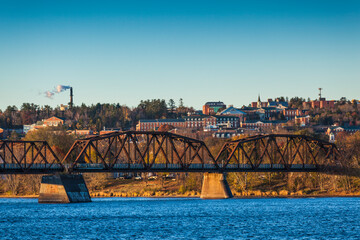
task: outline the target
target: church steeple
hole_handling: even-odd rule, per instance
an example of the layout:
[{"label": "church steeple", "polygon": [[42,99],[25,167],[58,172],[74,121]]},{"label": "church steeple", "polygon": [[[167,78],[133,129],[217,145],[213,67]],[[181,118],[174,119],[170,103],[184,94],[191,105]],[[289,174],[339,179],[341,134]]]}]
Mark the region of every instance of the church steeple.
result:
[{"label": "church steeple", "polygon": [[257,108],[261,108],[261,104],[260,95],[259,93],[258,95]]}]

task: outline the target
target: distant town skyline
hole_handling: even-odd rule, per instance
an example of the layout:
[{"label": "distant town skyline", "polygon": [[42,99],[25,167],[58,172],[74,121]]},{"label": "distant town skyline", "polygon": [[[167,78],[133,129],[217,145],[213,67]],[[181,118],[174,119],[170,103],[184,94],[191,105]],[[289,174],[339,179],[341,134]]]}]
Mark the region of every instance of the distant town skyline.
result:
[{"label": "distant town skyline", "polygon": [[[184,105],[200,109],[206,101],[222,101],[227,105],[241,106],[256,101],[259,93],[262,100],[281,96],[288,97],[318,98],[318,87],[323,88],[322,95],[328,99],[359,99],[360,77],[360,1],[226,1],[131,1],[76,1],[46,2],[11,1],[2,4],[0,10],[0,82],[1,86],[0,109],[4,111],[9,104],[20,107],[22,103],[33,103],[41,106],[48,105],[55,107],[69,102],[69,91],[51,94],[57,85],[71,86],[74,90],[74,104],[119,103],[134,108],[143,99],[174,99],[177,105],[180,98],[184,99]],[[46,98],[46,91],[52,96]]]},{"label": "distant town skyline", "polygon": [[[215,101],[224,102],[226,107],[230,106],[238,107],[247,106],[251,106],[252,103],[257,101],[258,97],[260,96],[262,102],[267,102],[269,98],[276,102],[276,98],[281,97],[288,98],[289,100],[294,97],[299,97],[303,98],[307,101],[309,97],[312,100],[320,99],[318,95],[314,97],[294,96],[262,96],[258,94],[251,99],[247,102],[241,103],[226,102],[219,99],[211,99],[205,100],[201,105],[202,106],[196,107],[190,103],[186,105],[186,99],[180,98],[185,102],[183,106],[189,107],[193,107],[197,110],[201,110],[203,105],[207,102]],[[55,102],[57,98],[61,99],[65,102],[61,102],[55,105],[47,103],[41,104],[29,101],[27,102],[23,102],[18,105],[14,104],[5,105],[0,110],[4,111],[9,106],[15,106],[20,109],[23,103],[32,103],[40,106],[41,107],[47,105],[51,106],[53,108],[59,107],[62,105],[69,105],[70,97],[69,92],[60,94],[65,96],[56,95],[49,91],[39,92],[38,96],[39,95],[44,96],[49,99],[44,101]],[[134,105],[130,105],[126,103],[116,102],[95,102],[85,103],[86,102],[79,103],[75,103],[74,106],[79,106],[83,103],[89,106],[93,104],[98,104],[96,103],[105,104],[115,104],[119,103],[120,105],[124,105],[130,107],[137,107],[141,101],[146,100],[158,99],[165,100],[168,105],[169,99],[154,98],[150,99],[140,99],[138,103]],[[177,107],[179,106],[180,99],[172,99]],[[334,100],[338,100],[341,98],[337,99],[327,98],[326,96],[322,95],[323,98]],[[349,101],[353,99],[347,98]],[[345,97],[347,96],[342,96]]]}]

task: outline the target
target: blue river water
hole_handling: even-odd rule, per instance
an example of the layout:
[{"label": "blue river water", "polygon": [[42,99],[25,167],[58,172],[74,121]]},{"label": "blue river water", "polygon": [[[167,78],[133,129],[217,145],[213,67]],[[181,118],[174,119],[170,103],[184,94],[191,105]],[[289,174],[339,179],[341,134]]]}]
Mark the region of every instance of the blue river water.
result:
[{"label": "blue river water", "polygon": [[92,203],[66,204],[38,204],[36,199],[0,199],[0,239],[360,239],[360,198],[310,198],[288,199],[283,198],[207,200],[185,198],[94,198]]}]

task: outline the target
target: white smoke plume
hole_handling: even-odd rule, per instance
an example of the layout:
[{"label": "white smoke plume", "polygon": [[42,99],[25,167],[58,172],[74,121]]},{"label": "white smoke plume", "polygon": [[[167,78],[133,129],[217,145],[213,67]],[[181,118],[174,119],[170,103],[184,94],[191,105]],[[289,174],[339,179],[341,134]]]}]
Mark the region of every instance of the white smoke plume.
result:
[{"label": "white smoke plume", "polygon": [[45,94],[46,97],[52,99],[55,93],[60,93],[64,91],[67,91],[65,90],[72,88],[69,86],[62,85],[58,85],[53,89],[55,90],[50,91],[46,91]]},{"label": "white smoke plume", "polygon": [[64,91],[71,88],[69,87],[71,86],[58,85],[56,88],[56,92],[59,93]]},{"label": "white smoke plume", "polygon": [[53,95],[54,95],[54,93],[50,91],[46,91],[45,93],[46,97],[52,99]]}]

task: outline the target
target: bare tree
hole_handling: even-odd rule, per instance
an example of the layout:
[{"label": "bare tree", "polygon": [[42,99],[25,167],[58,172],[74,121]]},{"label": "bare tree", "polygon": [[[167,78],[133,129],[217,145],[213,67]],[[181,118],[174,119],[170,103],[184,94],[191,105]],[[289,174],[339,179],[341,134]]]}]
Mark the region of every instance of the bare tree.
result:
[{"label": "bare tree", "polygon": [[40,187],[41,181],[41,175],[24,175],[26,176],[22,176],[23,180],[27,187],[29,191],[33,194],[39,194]]},{"label": "bare tree", "polygon": [[16,175],[13,175],[9,174],[11,175],[6,175],[5,180],[6,183],[5,184],[7,191],[9,191],[13,194],[16,195],[19,193],[21,181],[20,176]]}]

